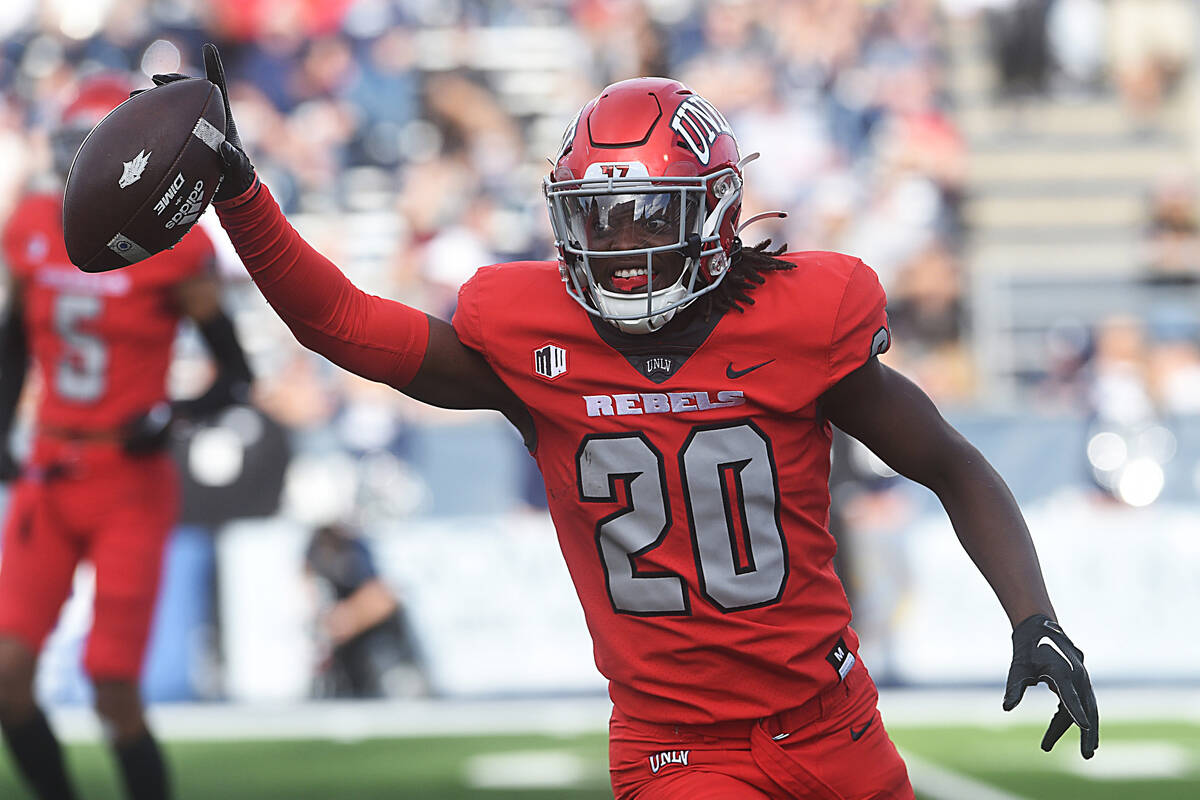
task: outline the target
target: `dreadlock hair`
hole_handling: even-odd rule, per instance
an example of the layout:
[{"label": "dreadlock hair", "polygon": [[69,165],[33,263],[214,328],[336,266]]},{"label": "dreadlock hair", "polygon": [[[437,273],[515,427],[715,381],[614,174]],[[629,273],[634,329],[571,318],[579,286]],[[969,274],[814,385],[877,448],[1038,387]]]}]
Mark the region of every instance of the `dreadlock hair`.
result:
[{"label": "dreadlock hair", "polygon": [[729,272],[718,287],[704,296],[702,311],[706,321],[715,313],[720,314],[730,310],[745,311],[743,304],[753,305],[755,301],[750,295],[753,290],[764,283],[768,273],[793,269],[795,265],[778,257],[786,251],[786,243],[770,250],[772,240],[766,239],[749,248],[744,248],[740,239],[734,237]]}]

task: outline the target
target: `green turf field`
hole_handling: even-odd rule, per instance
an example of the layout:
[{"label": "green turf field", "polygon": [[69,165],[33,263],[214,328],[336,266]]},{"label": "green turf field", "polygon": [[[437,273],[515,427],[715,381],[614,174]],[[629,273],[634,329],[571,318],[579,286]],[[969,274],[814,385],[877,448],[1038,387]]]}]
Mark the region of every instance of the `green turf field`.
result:
[{"label": "green turf field", "polygon": [[[505,736],[378,740],[349,743],[323,741],[275,742],[172,742],[167,745],[182,800],[369,800],[387,798],[515,800],[519,798],[577,800],[609,798],[605,769],[605,739],[600,733],[583,736]],[[1102,748],[1092,762],[1084,762],[1063,741],[1062,751],[1044,755],[1038,748],[1041,728],[895,727],[891,734],[902,750],[914,757],[913,778],[923,800],[972,800],[972,786],[988,788],[1028,800],[1082,798],[1089,800],[1200,798],[1200,725],[1183,723],[1109,723],[1103,730]],[[68,759],[87,800],[120,800],[111,762],[100,746],[80,745],[68,748]],[[0,798],[24,798],[8,763],[0,763]]]}]

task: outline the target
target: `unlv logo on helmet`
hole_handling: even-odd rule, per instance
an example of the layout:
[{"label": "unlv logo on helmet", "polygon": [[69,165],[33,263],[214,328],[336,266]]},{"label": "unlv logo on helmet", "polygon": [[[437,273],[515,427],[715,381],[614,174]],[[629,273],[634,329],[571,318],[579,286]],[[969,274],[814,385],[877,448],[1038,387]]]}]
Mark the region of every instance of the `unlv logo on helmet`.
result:
[{"label": "unlv logo on helmet", "polygon": [[733,135],[730,125],[719,111],[705,99],[697,95],[692,95],[678,107],[670,123],[671,129],[678,133],[683,141],[703,165],[708,166],[711,156],[711,146],[721,134]]}]

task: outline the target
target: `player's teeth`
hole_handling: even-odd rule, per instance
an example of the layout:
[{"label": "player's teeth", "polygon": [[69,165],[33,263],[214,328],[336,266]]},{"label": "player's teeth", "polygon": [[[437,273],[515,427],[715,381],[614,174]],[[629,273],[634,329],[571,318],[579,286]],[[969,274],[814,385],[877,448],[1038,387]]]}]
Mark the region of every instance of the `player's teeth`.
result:
[{"label": "player's teeth", "polygon": [[615,272],[615,277],[622,278],[630,278],[642,275],[646,275],[647,271],[644,269],[622,269]]}]

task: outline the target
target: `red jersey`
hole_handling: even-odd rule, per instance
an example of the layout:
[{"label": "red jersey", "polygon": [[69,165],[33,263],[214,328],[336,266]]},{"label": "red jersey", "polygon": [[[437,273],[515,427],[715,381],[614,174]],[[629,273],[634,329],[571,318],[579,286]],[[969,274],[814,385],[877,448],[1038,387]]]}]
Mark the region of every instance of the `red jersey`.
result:
[{"label": "red jersey", "polygon": [[857,259],[824,251],[785,255],[797,268],[770,274],[746,308],[706,321],[695,313],[685,329],[631,336],[587,314],[564,291],[557,264],[543,261],[482,268],[461,290],[453,324],[462,342],[480,353],[530,410],[537,429],[536,457],[545,480],[550,511],[594,641],[595,657],[616,705],[634,718],[680,724],[755,719],[800,705],[846,673],[858,648],[846,595],[831,565],[836,543],[828,532],[830,425],[817,411],[820,394],[889,345],[884,293],[873,271]]},{"label": "red jersey", "polygon": [[194,230],[174,248],[123,270],[91,274],[79,271],[68,259],[63,239],[61,197],[46,194],[25,196],[5,225],[2,235],[3,258],[23,289],[25,323],[33,357],[43,376],[44,389],[37,412],[39,424],[79,430],[112,430],[166,398],[166,375],[180,313],[171,294],[172,285],[202,274],[211,266],[215,252],[204,231]]},{"label": "red jersey", "polygon": [[[617,707],[629,718],[689,725],[760,718],[800,706],[851,672],[856,644],[846,597],[831,565],[836,546],[828,531],[830,426],[816,407],[821,394],[889,345],[884,294],[874,273],[859,260],[836,254],[816,252],[787,255],[796,269],[770,273],[745,310],[705,319],[694,313],[654,334],[630,336],[586,313],[565,291],[556,264],[542,261],[484,267],[462,288],[453,325],[462,343],[479,352],[530,412],[552,517],[594,641],[595,657]],[[216,205],[222,221],[258,287],[303,344],[359,375],[404,388],[424,362],[430,331],[425,315],[396,302],[365,294],[299,237],[283,217],[266,187],[257,183],[239,197]]]}]

